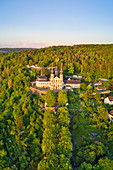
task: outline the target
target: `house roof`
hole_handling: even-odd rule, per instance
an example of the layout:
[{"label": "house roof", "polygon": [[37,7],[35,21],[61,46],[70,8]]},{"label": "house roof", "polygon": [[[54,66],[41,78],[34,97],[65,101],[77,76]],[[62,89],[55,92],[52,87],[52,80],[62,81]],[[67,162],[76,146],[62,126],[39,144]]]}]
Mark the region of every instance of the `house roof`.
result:
[{"label": "house roof", "polygon": [[109,113],[109,114],[113,116],[113,111],[112,109]]},{"label": "house roof", "polygon": [[108,97],[110,101],[113,101],[113,96],[110,96]]},{"label": "house roof", "polygon": [[97,87],[97,89],[106,89],[106,87],[104,86],[101,86]]},{"label": "house roof", "polygon": [[113,85],[108,88],[111,90],[113,90]]},{"label": "house roof", "polygon": [[80,84],[80,80],[68,80],[67,79],[66,84]]}]

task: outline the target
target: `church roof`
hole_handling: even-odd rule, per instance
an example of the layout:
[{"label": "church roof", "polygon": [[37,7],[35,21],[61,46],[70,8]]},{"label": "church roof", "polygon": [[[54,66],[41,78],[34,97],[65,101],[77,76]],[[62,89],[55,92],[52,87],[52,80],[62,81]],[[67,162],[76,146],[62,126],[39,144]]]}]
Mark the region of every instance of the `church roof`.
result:
[{"label": "church roof", "polygon": [[39,75],[41,76],[37,77],[37,80],[40,81],[47,81],[47,77],[44,75]]}]

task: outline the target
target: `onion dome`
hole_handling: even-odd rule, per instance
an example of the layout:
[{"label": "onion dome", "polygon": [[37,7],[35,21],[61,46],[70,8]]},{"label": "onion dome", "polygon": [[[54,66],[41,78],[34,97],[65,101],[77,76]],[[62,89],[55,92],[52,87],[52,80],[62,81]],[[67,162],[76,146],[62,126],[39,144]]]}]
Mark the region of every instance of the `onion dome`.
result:
[{"label": "onion dome", "polygon": [[39,75],[41,76],[37,77],[37,80],[40,81],[47,81],[47,77],[43,75]]},{"label": "onion dome", "polygon": [[42,70],[41,72],[41,75],[38,77],[37,78],[38,81],[47,81],[47,77],[46,76],[42,74]]}]

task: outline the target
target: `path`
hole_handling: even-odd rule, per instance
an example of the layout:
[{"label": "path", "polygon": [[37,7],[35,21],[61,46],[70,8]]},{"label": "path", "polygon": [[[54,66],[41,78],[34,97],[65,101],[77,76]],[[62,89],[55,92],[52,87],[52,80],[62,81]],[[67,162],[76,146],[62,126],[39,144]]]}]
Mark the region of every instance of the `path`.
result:
[{"label": "path", "polygon": [[74,111],[72,110],[78,111],[76,110],[80,111],[83,111],[83,109],[67,109],[70,111]]},{"label": "path", "polygon": [[72,121],[74,116],[77,116],[75,115],[70,114],[70,127],[71,137],[71,141],[73,145],[73,149],[72,153],[71,162],[73,169],[73,170],[77,169],[74,167],[74,160],[75,146],[74,139],[73,130]]}]

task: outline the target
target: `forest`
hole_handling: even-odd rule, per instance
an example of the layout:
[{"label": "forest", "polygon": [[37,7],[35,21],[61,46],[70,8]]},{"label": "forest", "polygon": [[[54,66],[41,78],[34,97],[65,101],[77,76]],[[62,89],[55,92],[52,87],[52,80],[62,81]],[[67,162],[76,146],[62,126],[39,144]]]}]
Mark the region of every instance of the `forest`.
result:
[{"label": "forest", "polygon": [[[66,123],[70,120],[69,109],[63,104],[59,94],[54,98],[58,100],[60,106],[55,115],[52,110],[48,109],[44,111],[41,109],[47,99],[45,95],[40,95],[30,92],[31,81],[35,80],[40,75],[40,71],[33,68],[29,68],[25,65],[32,65],[36,62],[43,70],[43,74],[49,76],[50,72],[47,68],[53,65],[58,65],[60,71],[61,62],[63,65],[63,71],[64,77],[67,75],[71,75],[75,74],[83,76],[83,82],[90,83],[98,79],[99,77],[113,80],[113,44],[108,45],[85,45],[63,46],[56,46],[38,49],[27,49],[23,51],[6,53],[0,53],[0,168],[6,170],[21,170],[25,169],[32,170],[36,169],[41,170],[53,170],[57,169],[66,170],[72,170],[71,159],[73,149],[71,141],[71,134],[69,130],[69,123]],[[99,169],[101,163],[104,164],[104,160],[111,166],[113,163],[111,159],[112,154],[110,151],[110,146],[105,148],[105,144],[113,146],[112,140],[113,135],[112,130],[113,129],[112,124],[109,124],[106,118],[107,113],[97,95],[96,101],[97,105],[95,106],[100,117],[94,116],[92,120],[89,120],[97,127],[101,129],[105,132],[105,136],[107,136],[107,129],[109,132],[109,141],[103,144],[102,141],[98,145],[84,144],[81,148],[76,147],[77,152],[75,156],[75,165],[81,169],[91,169],[95,163],[95,169]],[[90,105],[91,98],[90,97],[90,89],[86,88],[85,93],[82,99],[84,103],[83,109],[89,114],[93,114],[95,112],[95,108]],[[78,91],[72,94],[68,92],[64,98],[74,107],[80,107],[77,104],[78,100],[76,100],[77,96],[81,93]],[[91,149],[92,162],[84,157],[88,157],[87,152]],[[97,154],[93,154],[95,150],[99,150]],[[75,133],[78,129],[74,125]],[[105,160],[101,159],[101,158],[106,156],[107,155]],[[105,114],[104,116],[101,115],[101,111]],[[103,123],[104,120],[107,123]],[[88,123],[89,119],[87,119]],[[99,158],[100,162],[98,162]]]}]

